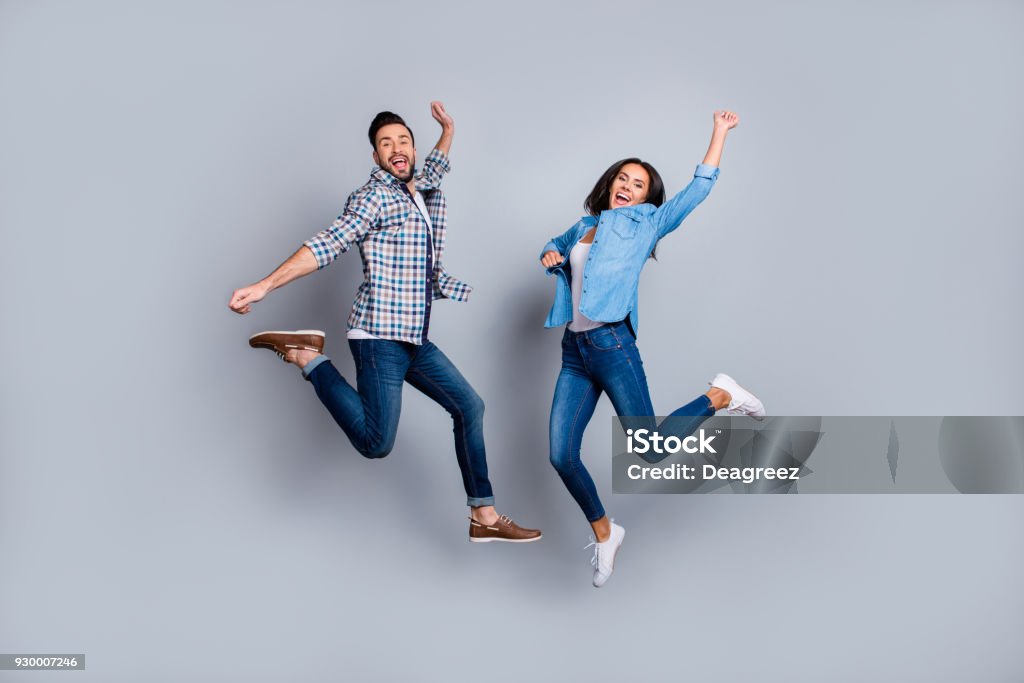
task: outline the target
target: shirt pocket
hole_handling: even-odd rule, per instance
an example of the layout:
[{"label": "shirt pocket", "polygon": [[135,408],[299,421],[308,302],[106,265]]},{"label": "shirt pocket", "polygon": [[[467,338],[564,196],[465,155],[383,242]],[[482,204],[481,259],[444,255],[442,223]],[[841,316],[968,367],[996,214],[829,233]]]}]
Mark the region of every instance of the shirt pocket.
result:
[{"label": "shirt pocket", "polygon": [[613,231],[617,237],[623,240],[632,240],[636,238],[639,232],[640,224],[638,220],[629,216],[619,215],[612,222],[611,226]]}]

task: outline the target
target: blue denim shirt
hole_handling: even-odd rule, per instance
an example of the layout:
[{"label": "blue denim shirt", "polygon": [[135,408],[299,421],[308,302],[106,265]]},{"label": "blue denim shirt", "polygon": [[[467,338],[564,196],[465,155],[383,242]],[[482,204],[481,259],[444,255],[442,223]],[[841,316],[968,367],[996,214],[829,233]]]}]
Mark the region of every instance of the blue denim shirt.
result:
[{"label": "blue denim shirt", "polygon": [[619,322],[628,316],[634,335],[638,330],[637,298],[640,273],[658,240],[676,229],[682,221],[709,193],[719,174],[718,167],[698,164],[692,181],[679,193],[659,207],[646,203],[617,209],[602,211],[599,217],[586,216],[568,230],[545,245],[541,252],[556,251],[564,257],[560,264],[547,269],[547,274],[557,276],[555,299],[544,326],[553,327],[569,323],[573,317],[569,253],[579,240],[596,224],[597,228],[585,269],[579,311],[589,319],[599,322]]}]

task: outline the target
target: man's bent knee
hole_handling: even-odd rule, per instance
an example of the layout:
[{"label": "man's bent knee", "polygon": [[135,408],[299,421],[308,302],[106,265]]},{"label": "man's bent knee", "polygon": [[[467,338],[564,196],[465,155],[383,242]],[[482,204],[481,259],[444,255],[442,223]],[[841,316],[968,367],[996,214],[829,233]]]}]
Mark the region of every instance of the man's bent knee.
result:
[{"label": "man's bent knee", "polygon": [[393,441],[387,442],[369,443],[357,446],[357,449],[362,456],[369,459],[382,459],[391,453],[394,445]]},{"label": "man's bent knee", "polygon": [[482,420],[485,408],[484,401],[474,392],[459,400],[457,411],[453,412],[452,416],[456,418],[460,417],[469,423]]}]

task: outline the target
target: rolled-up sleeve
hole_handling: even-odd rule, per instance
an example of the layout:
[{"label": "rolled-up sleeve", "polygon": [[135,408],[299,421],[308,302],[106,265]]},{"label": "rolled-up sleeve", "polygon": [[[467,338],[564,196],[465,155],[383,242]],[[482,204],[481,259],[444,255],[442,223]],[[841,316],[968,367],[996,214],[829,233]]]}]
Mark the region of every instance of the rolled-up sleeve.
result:
[{"label": "rolled-up sleeve", "polygon": [[435,147],[425,160],[423,168],[416,181],[416,188],[421,191],[430,190],[439,188],[444,175],[450,171],[450,164],[449,157]]},{"label": "rolled-up sleeve", "polygon": [[323,269],[362,238],[374,225],[379,217],[382,205],[381,197],[371,188],[362,188],[350,196],[342,213],[331,225],[304,242],[304,245],[310,249],[317,261],[318,269]]},{"label": "rolled-up sleeve", "polygon": [[719,173],[719,167],[702,164],[698,164],[695,171],[693,180],[681,191],[671,199],[656,210],[652,217],[655,222],[659,239],[676,229],[691,211],[706,198],[717,180]]}]

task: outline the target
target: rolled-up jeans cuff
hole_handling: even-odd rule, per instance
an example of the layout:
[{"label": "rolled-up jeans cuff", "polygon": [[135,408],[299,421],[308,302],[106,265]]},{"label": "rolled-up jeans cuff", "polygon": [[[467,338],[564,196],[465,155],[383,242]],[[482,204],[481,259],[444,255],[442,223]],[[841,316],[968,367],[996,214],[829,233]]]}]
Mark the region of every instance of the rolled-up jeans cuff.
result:
[{"label": "rolled-up jeans cuff", "polygon": [[494,506],[494,499],[493,495],[488,497],[482,498],[467,497],[467,502],[468,506],[473,507]]},{"label": "rolled-up jeans cuff", "polygon": [[305,365],[301,370],[303,377],[308,380],[311,373],[321,364],[329,360],[330,359],[326,356],[322,354],[316,357]]}]

